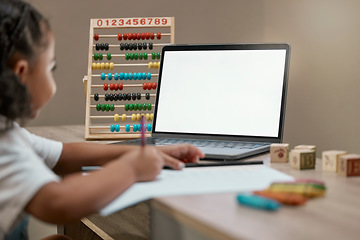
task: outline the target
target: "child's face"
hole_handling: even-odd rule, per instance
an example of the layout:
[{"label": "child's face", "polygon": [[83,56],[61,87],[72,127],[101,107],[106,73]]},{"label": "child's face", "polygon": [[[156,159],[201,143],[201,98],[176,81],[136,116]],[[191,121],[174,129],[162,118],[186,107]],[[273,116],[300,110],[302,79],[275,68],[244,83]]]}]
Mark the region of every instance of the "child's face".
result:
[{"label": "child's face", "polygon": [[53,75],[53,71],[55,67],[55,41],[53,33],[49,31],[48,36],[48,45],[46,49],[41,51],[35,61],[29,65],[29,70],[23,77],[26,79],[21,79],[24,81],[28,88],[32,97],[32,117],[35,118],[39,113],[41,109],[52,97],[56,91],[56,86],[55,81]]}]

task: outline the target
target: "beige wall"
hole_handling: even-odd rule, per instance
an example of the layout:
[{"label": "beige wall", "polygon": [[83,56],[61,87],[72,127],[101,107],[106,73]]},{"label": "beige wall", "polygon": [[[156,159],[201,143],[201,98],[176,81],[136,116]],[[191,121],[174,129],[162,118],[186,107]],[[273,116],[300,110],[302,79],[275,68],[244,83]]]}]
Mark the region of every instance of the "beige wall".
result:
[{"label": "beige wall", "polygon": [[290,0],[186,0],[176,1],[172,0],[134,1],[105,0],[101,1],[39,0],[29,0],[49,18],[57,40],[56,46],[58,67],[55,73],[59,92],[43,111],[39,118],[31,122],[30,125],[84,124],[85,111],[82,78],[86,75],[89,31],[89,19],[99,17],[126,17],[175,16],[175,43],[226,43],[249,42],[290,42],[292,49],[284,141],[288,142],[293,146],[299,144],[316,144],[320,151],[327,149],[343,149],[352,152],[360,152],[360,128],[358,123],[360,111],[356,106],[360,94],[360,2],[356,0],[304,0],[300,1]]}]

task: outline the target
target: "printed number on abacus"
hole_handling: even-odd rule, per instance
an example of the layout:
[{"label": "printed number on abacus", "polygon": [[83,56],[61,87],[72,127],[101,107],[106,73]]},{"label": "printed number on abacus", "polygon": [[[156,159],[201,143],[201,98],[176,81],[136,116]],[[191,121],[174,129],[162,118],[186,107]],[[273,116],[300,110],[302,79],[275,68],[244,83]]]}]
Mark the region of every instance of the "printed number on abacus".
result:
[{"label": "printed number on abacus", "polygon": [[170,23],[170,19],[166,18],[121,18],[119,19],[97,19],[96,22],[96,26],[99,27],[118,27],[124,26],[122,27],[131,26],[168,26]]}]

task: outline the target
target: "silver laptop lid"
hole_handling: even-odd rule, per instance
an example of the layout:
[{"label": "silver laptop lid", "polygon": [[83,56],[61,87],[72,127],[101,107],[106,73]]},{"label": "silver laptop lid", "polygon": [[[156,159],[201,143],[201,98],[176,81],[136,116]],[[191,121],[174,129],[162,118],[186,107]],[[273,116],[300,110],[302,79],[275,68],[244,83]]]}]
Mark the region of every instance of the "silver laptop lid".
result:
[{"label": "silver laptop lid", "polygon": [[233,44],[231,45],[177,45],[165,46],[162,51],[152,133],[153,137],[170,137],[204,139],[220,139],[243,141],[268,142],[282,142],[283,133],[290,49],[289,44]]}]

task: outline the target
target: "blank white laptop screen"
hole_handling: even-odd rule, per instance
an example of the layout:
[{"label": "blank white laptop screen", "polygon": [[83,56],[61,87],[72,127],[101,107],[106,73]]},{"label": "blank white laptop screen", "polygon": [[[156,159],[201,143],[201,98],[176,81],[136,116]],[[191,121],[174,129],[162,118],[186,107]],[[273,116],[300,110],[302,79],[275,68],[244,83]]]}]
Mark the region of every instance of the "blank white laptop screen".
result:
[{"label": "blank white laptop screen", "polygon": [[269,137],[278,137],[280,124],[281,106],[283,88],[286,53],[286,49],[273,49],[269,50],[237,50],[185,51],[164,51],[160,91],[157,100],[157,111],[155,132],[212,134],[219,135],[235,135]]}]

